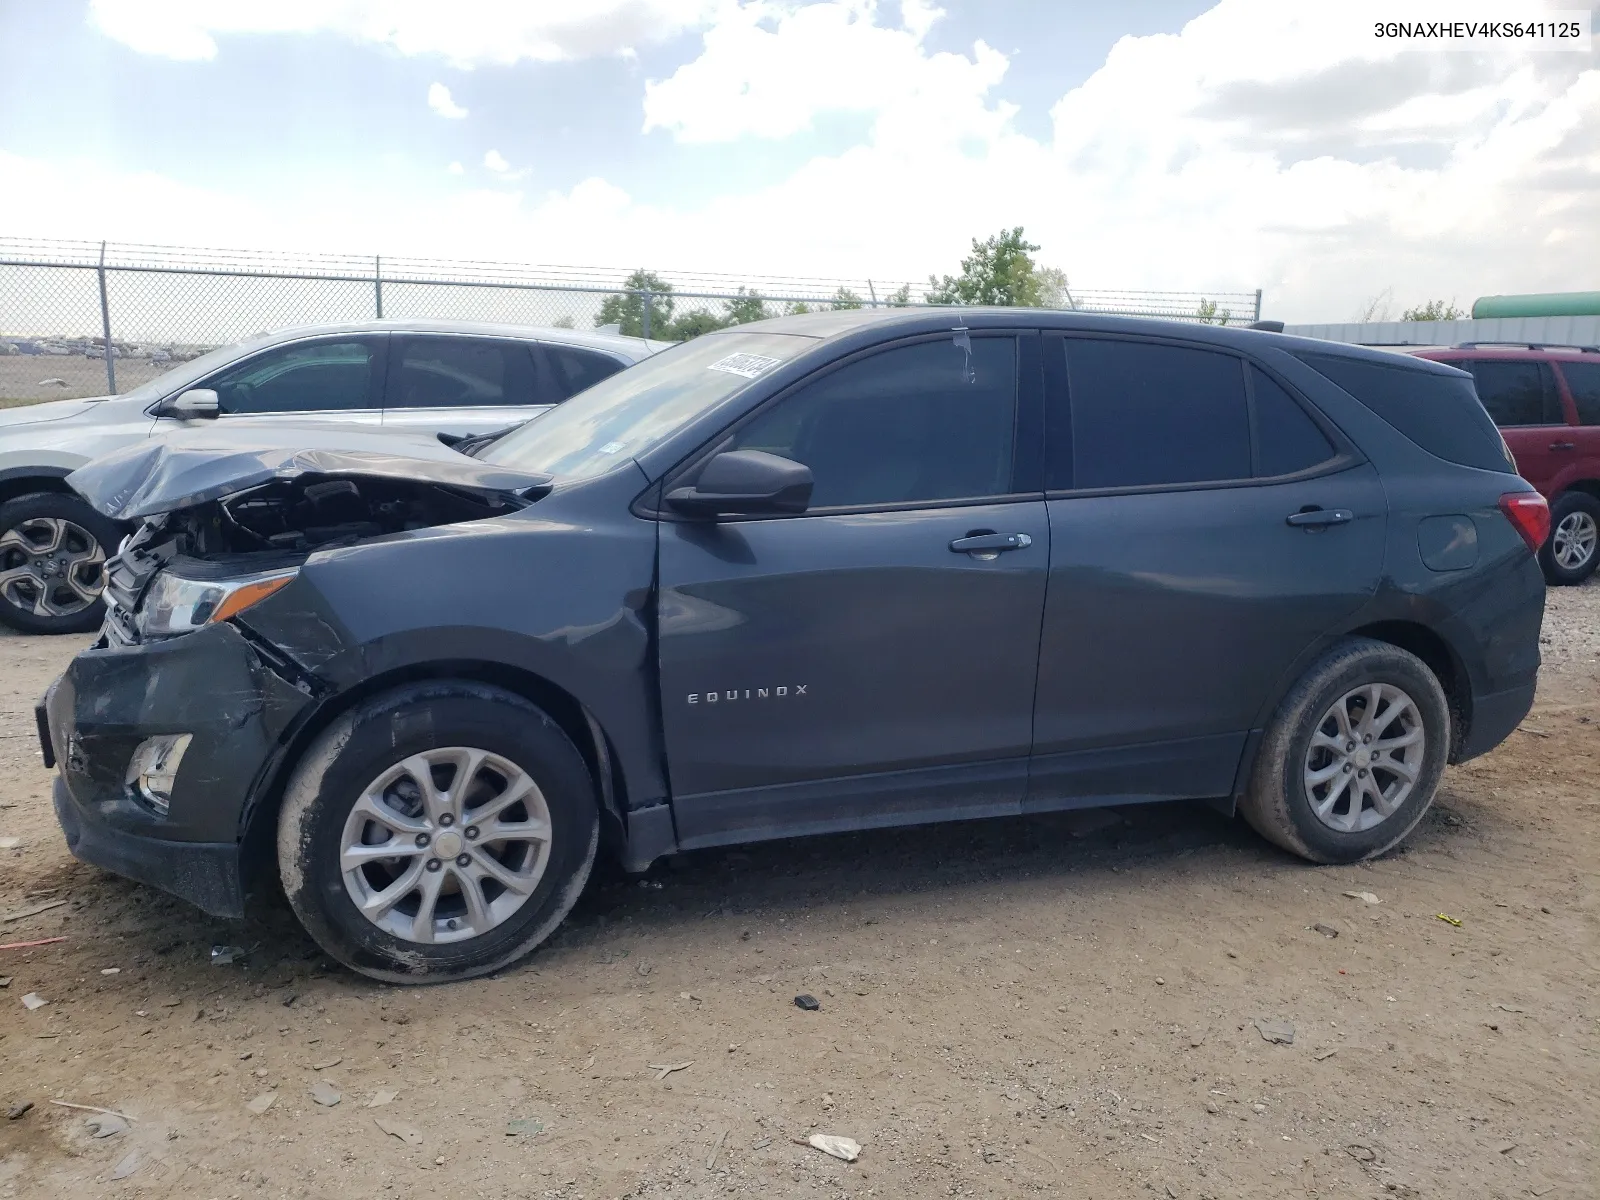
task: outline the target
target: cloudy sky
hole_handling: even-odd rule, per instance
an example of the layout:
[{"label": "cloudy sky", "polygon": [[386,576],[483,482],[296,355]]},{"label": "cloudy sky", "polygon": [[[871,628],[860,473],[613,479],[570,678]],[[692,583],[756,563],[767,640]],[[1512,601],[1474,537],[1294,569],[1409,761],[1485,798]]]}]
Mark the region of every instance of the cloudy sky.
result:
[{"label": "cloudy sky", "polygon": [[[1465,52],[1397,45],[1372,36],[1373,5],[1242,0],[557,0],[0,0],[0,235],[497,259],[527,262],[899,280],[954,270],[971,237],[1020,223],[1077,287],[1266,291],[1266,313],[1294,320],[1346,320],[1387,287],[1399,308],[1432,297],[1600,286],[1600,53],[1520,49]],[[1496,0],[1489,16],[1538,15],[1540,4]],[[1375,6],[1380,17],[1428,9],[1397,0]]]}]

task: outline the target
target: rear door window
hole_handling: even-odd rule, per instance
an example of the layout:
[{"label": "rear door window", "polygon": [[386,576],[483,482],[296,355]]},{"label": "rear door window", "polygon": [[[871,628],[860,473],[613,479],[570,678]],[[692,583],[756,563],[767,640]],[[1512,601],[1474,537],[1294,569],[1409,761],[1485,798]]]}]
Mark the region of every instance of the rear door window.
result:
[{"label": "rear door window", "polygon": [[535,403],[558,403],[584,390],[624,368],[622,363],[608,355],[594,351],[552,343],[544,343],[533,348],[535,356],[542,361],[541,398]]},{"label": "rear door window", "polygon": [[1565,424],[1565,418],[1549,366],[1536,361],[1475,360],[1461,365],[1467,366],[1473,375],[1479,399],[1496,424],[1502,428],[1558,424]]},{"label": "rear door window", "polygon": [[1293,474],[1312,469],[1334,458],[1337,453],[1335,446],[1307,412],[1282,386],[1258,367],[1252,365],[1249,369],[1252,383],[1253,407],[1256,426],[1256,477],[1273,477]]},{"label": "rear door window", "polygon": [[410,336],[396,339],[398,349],[390,373],[386,408],[449,408],[514,406],[531,403],[532,367],[526,342],[447,336]]},{"label": "rear door window", "polygon": [[1050,490],[1164,486],[1247,479],[1251,476],[1251,428],[1241,360],[1230,355],[1185,347],[1109,339],[1065,338],[1067,396],[1052,393],[1047,411],[1047,486]]},{"label": "rear door window", "polygon": [[1600,363],[1578,363],[1562,362],[1559,367],[1565,379],[1575,405],[1579,423],[1588,426],[1600,425]]}]

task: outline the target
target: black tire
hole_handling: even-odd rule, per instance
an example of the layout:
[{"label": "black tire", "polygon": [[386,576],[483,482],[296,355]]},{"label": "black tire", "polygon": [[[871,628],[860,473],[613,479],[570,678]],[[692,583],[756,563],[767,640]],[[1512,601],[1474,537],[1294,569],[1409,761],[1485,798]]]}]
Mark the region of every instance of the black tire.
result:
[{"label": "black tire", "polygon": [[[65,521],[73,531],[62,548],[75,555],[80,549],[79,543],[92,548],[101,563],[115,553],[123,534],[117,524],[102,516],[76,495],[48,491],[25,494],[0,505],[0,574],[39,561],[17,544],[19,540],[35,541],[41,522]],[[0,588],[0,622],[24,634],[60,634],[88,632],[99,628],[104,616],[104,604],[98,597],[99,586],[103,586],[103,568],[95,586],[96,598],[79,609],[57,615],[35,611],[40,586],[25,580],[15,580]],[[52,600],[66,600],[69,587],[61,575],[49,576]],[[63,563],[55,565],[77,570],[87,577],[84,563],[72,568]],[[74,604],[82,597],[71,592]],[[7,535],[13,535],[8,546]]]},{"label": "black tire", "polygon": [[[1552,585],[1577,585],[1588,579],[1600,564],[1600,513],[1600,501],[1587,493],[1570,491],[1561,495],[1551,507],[1551,535],[1540,550],[1538,558],[1547,582]],[[1579,553],[1565,565],[1557,559],[1555,543],[1564,523],[1575,525],[1574,533],[1588,535],[1588,551],[1586,556]]]},{"label": "black tire", "polygon": [[[531,952],[557,928],[576,902],[591,873],[598,845],[599,821],[592,782],[583,759],[568,737],[543,711],[522,698],[497,688],[463,681],[440,681],[408,686],[375,697],[334,721],[307,749],[289,781],[278,823],[278,861],[286,897],[308,933],[329,955],[363,975],[390,982],[423,983],[470,978],[498,970]],[[520,768],[535,783],[549,814],[549,848],[543,871],[519,908],[487,932],[456,941],[432,943],[399,937],[360,913],[339,864],[347,823],[364,790],[389,768],[412,755],[455,746],[479,748]],[[446,862],[443,877],[458,884],[461,878]],[[468,835],[471,817],[463,816],[456,830]]]},{"label": "black tire", "polygon": [[[1403,649],[1370,639],[1350,637],[1311,666],[1280,704],[1260,747],[1239,811],[1258,833],[1280,847],[1316,863],[1350,863],[1378,856],[1401,842],[1419,822],[1433,800],[1448,755],[1451,724],[1447,699],[1437,678],[1421,660]],[[1337,702],[1356,690],[1377,684],[1397,688],[1413,701],[1424,744],[1408,768],[1416,773],[1409,792],[1391,814],[1370,828],[1347,831],[1332,828],[1316,815],[1306,782],[1312,739]],[[1380,764],[1371,768],[1371,780],[1389,783],[1397,779]],[[1337,803],[1349,812],[1349,796]],[[1378,810],[1363,798],[1363,810]]]}]

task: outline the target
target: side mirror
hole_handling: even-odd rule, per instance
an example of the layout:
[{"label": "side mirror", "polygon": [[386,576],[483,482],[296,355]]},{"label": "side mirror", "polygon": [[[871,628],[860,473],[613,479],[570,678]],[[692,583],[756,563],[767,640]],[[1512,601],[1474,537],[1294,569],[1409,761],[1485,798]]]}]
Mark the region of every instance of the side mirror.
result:
[{"label": "side mirror", "polygon": [[158,411],[158,415],[173,417],[181,420],[214,419],[219,414],[219,400],[215,390],[202,388],[194,388],[183,392],[165,402]]},{"label": "side mirror", "polygon": [[805,465],[777,455],[755,450],[734,450],[715,455],[702,470],[694,486],[676,488],[665,496],[666,503],[680,513],[711,519],[721,515],[794,514],[804,512],[809,505],[813,487],[812,471]]}]

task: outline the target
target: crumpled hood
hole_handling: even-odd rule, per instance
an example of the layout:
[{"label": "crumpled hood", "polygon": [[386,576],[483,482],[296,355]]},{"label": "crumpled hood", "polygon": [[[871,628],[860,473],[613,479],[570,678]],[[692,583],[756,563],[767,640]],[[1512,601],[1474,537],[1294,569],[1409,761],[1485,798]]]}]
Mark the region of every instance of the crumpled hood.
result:
[{"label": "crumpled hood", "polygon": [[84,411],[92,404],[103,398],[88,399],[65,399],[26,404],[0,409],[0,433],[10,427],[30,425],[58,420],[74,416]]},{"label": "crumpled hood", "polygon": [[505,469],[461,455],[430,436],[378,432],[365,427],[335,426],[286,428],[281,421],[274,427],[186,431],[129,445],[90,462],[69,475],[66,483],[100,512],[116,520],[132,520],[193,507],[271,482],[310,476],[410,480],[456,488],[476,494],[535,498],[549,486],[550,476]]}]

